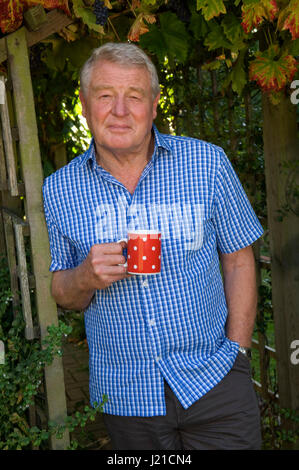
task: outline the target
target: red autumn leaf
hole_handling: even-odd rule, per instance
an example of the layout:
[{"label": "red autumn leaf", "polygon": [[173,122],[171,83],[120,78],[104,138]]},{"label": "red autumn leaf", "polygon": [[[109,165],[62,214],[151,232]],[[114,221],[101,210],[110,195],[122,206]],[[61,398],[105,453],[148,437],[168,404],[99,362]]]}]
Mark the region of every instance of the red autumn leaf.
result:
[{"label": "red autumn leaf", "polygon": [[68,5],[68,0],[1,0],[0,7],[0,28],[3,33],[10,33],[14,31],[19,28],[22,24],[23,20],[23,13],[29,8],[36,5],[41,4],[46,10],[59,9],[63,11],[68,15],[70,15],[70,11]]},{"label": "red autumn leaf", "polygon": [[14,31],[21,26],[23,19],[23,6],[20,1],[6,0],[2,0],[0,4],[0,28],[3,33],[9,33]]},{"label": "red autumn leaf", "polygon": [[292,36],[293,41],[294,40],[299,38],[299,0],[291,0],[291,1],[286,9],[287,16],[283,24],[282,30],[289,30]]},{"label": "red autumn leaf", "polygon": [[298,64],[295,58],[291,55],[285,54],[279,57],[279,47],[275,45],[263,52],[257,52],[255,60],[250,64],[249,75],[250,80],[256,81],[263,91],[268,92],[274,91],[277,92],[285,88],[286,84],[292,81],[297,69]]},{"label": "red autumn leaf", "polygon": [[278,8],[276,0],[262,0],[258,1],[256,0],[252,0],[252,3],[247,3],[242,6],[242,26],[246,34],[249,34],[253,29],[258,27],[265,19],[272,21],[276,18],[278,12]]},{"label": "red autumn leaf", "polygon": [[61,9],[65,13],[70,16],[70,12],[68,4],[68,0],[21,0],[21,4],[22,2],[26,8],[34,6],[40,4],[47,10],[57,9]]},{"label": "red autumn leaf", "polygon": [[147,33],[149,29],[145,23],[145,21],[148,23],[152,24],[156,22],[156,19],[154,15],[144,13],[140,13],[137,17],[132,26],[130,30],[128,35],[128,39],[135,42],[139,41],[140,35]]}]

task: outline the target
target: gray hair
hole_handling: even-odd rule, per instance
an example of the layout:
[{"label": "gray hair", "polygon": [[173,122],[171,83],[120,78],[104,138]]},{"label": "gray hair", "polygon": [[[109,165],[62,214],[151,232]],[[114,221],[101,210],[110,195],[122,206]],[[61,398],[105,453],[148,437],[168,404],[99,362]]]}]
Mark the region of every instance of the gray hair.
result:
[{"label": "gray hair", "polygon": [[133,44],[129,43],[114,43],[110,42],[93,50],[92,54],[83,66],[80,72],[80,83],[83,94],[86,96],[90,82],[91,74],[94,65],[100,61],[106,61],[116,63],[120,65],[138,67],[145,67],[149,73],[151,82],[152,96],[153,100],[157,96],[160,91],[159,81],[156,69],[154,65],[150,59],[140,48]]}]

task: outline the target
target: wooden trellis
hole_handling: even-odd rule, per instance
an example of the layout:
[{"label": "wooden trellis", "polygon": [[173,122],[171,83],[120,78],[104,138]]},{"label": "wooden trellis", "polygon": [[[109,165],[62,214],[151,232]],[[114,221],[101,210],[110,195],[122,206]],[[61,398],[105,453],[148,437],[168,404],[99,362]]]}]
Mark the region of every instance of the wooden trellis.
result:
[{"label": "wooden trellis", "polygon": [[[0,180],[2,221],[4,228],[6,251],[9,267],[14,311],[21,305],[25,324],[25,336],[28,341],[38,337],[42,339],[47,335],[47,326],[58,323],[57,306],[50,293],[51,275],[49,271],[50,255],[47,229],[43,213],[42,191],[43,177],[34,104],[29,62],[28,47],[36,43],[71,23],[71,19],[56,10],[47,14],[48,21],[37,31],[30,32],[24,27],[0,40],[0,62],[8,61],[9,77],[0,76]],[[48,419],[57,423],[62,423],[67,414],[63,367],[61,358],[56,358],[51,365],[45,367],[45,390],[48,413]],[[67,430],[62,439],[51,438],[51,449],[66,449],[69,443],[69,435]],[[30,241],[32,272],[28,270],[29,264],[26,252],[26,240]],[[32,292],[34,292],[37,315],[36,321],[32,315]],[[35,411],[32,407],[29,414],[34,425]]]}]

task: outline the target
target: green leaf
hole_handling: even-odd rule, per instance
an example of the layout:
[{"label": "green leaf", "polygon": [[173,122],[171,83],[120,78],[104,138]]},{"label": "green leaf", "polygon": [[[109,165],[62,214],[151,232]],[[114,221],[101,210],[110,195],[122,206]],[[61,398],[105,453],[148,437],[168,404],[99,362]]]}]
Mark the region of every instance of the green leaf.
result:
[{"label": "green leaf", "polygon": [[149,25],[149,32],[144,34],[140,38],[140,43],[141,47],[147,49],[158,56],[160,62],[163,63],[166,55],[173,59],[176,59],[180,62],[184,63],[187,59],[191,38],[189,34],[188,34],[184,25],[174,13],[166,12],[159,15],[160,25],[159,27],[157,24]]},{"label": "green leaf", "polygon": [[247,78],[244,67],[244,61],[245,51],[241,51],[237,60],[232,69],[231,74],[232,89],[240,96],[247,82]]},{"label": "green leaf", "polygon": [[221,24],[223,28],[224,33],[228,40],[232,42],[233,43],[240,40],[240,39],[243,35],[243,29],[240,22],[236,16],[232,13],[231,12],[224,16]]},{"label": "green leaf", "polygon": [[190,24],[190,29],[193,33],[196,40],[200,40],[204,38],[210,30],[208,25],[206,21],[202,15],[198,13],[192,13]]},{"label": "green leaf", "polygon": [[105,34],[103,26],[99,25],[96,24],[96,18],[94,14],[91,10],[91,9],[85,7],[83,0],[73,0],[73,6],[74,12],[76,17],[82,18],[83,22],[91,29],[102,34]]},{"label": "green leaf", "polygon": [[231,70],[228,74],[226,78],[223,83],[223,89],[227,88],[231,82],[232,88],[240,97],[247,82],[247,77],[244,68],[244,59],[246,50],[242,50],[239,54],[238,58],[233,65]]},{"label": "green leaf", "polygon": [[64,69],[66,59],[66,55],[64,53],[64,43],[65,41],[61,39],[52,39],[54,40],[49,40],[46,42],[52,43],[52,48],[48,48],[44,51],[42,55],[42,59],[50,69],[61,71]]},{"label": "green leaf", "polygon": [[231,49],[232,45],[227,39],[222,28],[219,24],[215,23],[212,30],[207,36],[204,42],[204,45],[207,46],[209,51],[221,48],[226,48]]},{"label": "green leaf", "polygon": [[144,6],[155,6],[157,4],[157,0],[142,0],[143,7]]},{"label": "green leaf", "polygon": [[219,60],[216,60],[206,63],[202,66],[202,70],[216,70],[220,68],[221,66],[221,61]]},{"label": "green leaf", "polygon": [[99,42],[97,39],[90,37],[84,37],[76,41],[69,43],[65,43],[65,47],[66,51],[65,52],[68,58],[72,64],[76,69],[80,69],[84,63],[89,57],[92,49],[97,47]]},{"label": "green leaf", "polygon": [[243,0],[243,5],[247,6],[248,5],[252,5],[257,4],[261,1],[259,0]]},{"label": "green leaf", "polygon": [[226,8],[223,2],[223,0],[197,0],[197,10],[201,10],[205,19],[208,21],[213,18],[218,16],[222,13],[226,13]]},{"label": "green leaf", "polygon": [[289,53],[294,56],[299,56],[299,39],[297,39],[290,42]]}]

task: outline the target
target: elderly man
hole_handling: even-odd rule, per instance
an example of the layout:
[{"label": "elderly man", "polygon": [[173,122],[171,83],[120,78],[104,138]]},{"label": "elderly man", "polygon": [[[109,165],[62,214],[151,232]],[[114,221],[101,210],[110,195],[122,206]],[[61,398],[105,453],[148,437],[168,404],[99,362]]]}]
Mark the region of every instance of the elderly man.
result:
[{"label": "elderly man", "polygon": [[[90,401],[101,403],[104,393],[108,397],[103,416],[115,449],[259,449],[261,445],[259,411],[252,383],[248,355],[256,312],[255,266],[251,245],[263,232],[236,175],[222,149],[197,139],[160,134],[154,125],[159,97],[159,85],[156,70],[147,56],[136,45],[109,43],[95,50],[82,69],[80,98],[84,115],[93,136],[89,149],[46,179],[43,187],[45,214],[48,227],[52,260],[50,269],[53,273],[52,294],[57,303],[66,309],[85,310],[85,324],[90,356]],[[118,241],[126,236],[129,229],[159,229],[162,233],[161,273],[153,276],[128,275],[125,265],[125,243]]]}]

